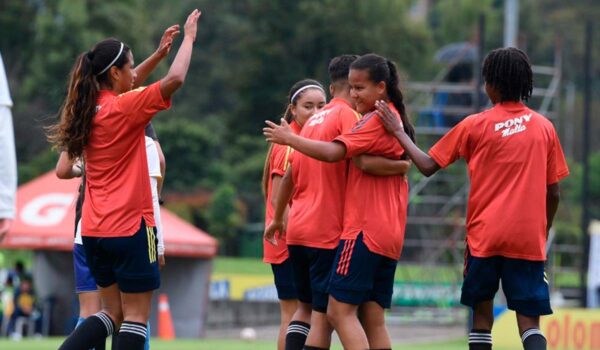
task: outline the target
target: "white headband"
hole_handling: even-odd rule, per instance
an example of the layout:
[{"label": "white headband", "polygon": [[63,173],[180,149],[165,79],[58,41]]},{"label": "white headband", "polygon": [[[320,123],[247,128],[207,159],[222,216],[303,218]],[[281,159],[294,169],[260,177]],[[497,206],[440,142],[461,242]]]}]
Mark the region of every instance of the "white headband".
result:
[{"label": "white headband", "polygon": [[96,75],[98,76],[102,74],[108,70],[115,63],[122,53],[124,48],[124,45],[121,41],[120,45],[120,49],[118,53],[111,63],[110,63],[99,73]]},{"label": "white headband", "polygon": [[324,93],[324,91],[322,87],[318,85],[314,85],[314,84],[312,85],[307,85],[297,90],[292,96],[290,100],[291,103],[293,103],[294,99],[303,91],[311,88],[315,88],[318,89]]}]

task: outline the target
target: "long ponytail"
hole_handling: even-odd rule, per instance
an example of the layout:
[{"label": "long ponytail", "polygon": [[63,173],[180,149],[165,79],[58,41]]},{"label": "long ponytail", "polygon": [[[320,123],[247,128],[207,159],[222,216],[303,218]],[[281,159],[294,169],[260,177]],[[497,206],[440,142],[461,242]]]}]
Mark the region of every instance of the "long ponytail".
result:
[{"label": "long ponytail", "polygon": [[402,121],[405,133],[410,137],[413,142],[415,141],[415,131],[414,127],[410,121],[408,117],[403,99],[403,95],[400,89],[399,78],[396,66],[393,61],[387,60],[387,65],[389,69],[390,74],[388,80],[386,84],[388,96],[391,101],[399,113]]},{"label": "long ponytail", "polygon": [[48,140],[53,143],[56,148],[66,151],[71,159],[79,158],[83,155],[84,149],[88,143],[93,118],[96,112],[96,106],[99,93],[99,83],[111,86],[110,68],[114,66],[120,69],[128,62],[127,54],[131,49],[117,39],[111,38],[98,42],[92,50],[83,53],[78,56],[70,73],[67,89],[67,96],[60,109],[59,114],[60,121],[48,128]]},{"label": "long ponytail", "polygon": [[[286,122],[291,123],[293,120],[293,115],[291,109],[292,105],[296,105],[299,98],[308,90],[314,86],[314,88],[319,89],[324,92],[324,90],[321,83],[312,79],[304,79],[297,82],[291,87],[287,97],[286,109],[282,115],[282,117]],[[270,180],[269,168],[270,170],[270,159],[272,154],[273,144],[270,143],[266,156],[263,168],[262,187],[263,194],[266,199]]]},{"label": "long ponytail", "polygon": [[54,143],[57,148],[65,150],[68,154],[70,159],[75,159],[81,157],[84,148],[87,144],[91,128],[92,119],[95,114],[96,102],[99,90],[93,72],[90,51],[79,55],[71,71],[67,91],[67,96],[59,112],[60,121],[49,128],[49,140]]}]

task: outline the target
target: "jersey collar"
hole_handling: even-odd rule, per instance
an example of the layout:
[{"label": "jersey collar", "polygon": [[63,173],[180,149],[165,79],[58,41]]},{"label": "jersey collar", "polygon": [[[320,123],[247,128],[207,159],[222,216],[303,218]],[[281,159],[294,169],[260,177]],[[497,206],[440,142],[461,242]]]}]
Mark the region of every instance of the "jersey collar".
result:
[{"label": "jersey collar", "polygon": [[118,96],[118,94],[112,90],[103,89],[99,91],[98,100],[105,100],[105,99],[114,97]]},{"label": "jersey collar", "polygon": [[524,109],[527,107],[521,102],[517,102],[509,101],[507,102],[498,103],[497,102],[496,107],[506,111],[509,112],[516,112]]},{"label": "jersey collar", "polygon": [[334,105],[335,104],[344,104],[351,108],[353,108],[351,103],[345,99],[337,97],[334,97],[330,102],[330,104]]},{"label": "jersey collar", "polygon": [[294,119],[290,124],[290,126],[294,132],[295,134],[299,134],[302,128]]}]

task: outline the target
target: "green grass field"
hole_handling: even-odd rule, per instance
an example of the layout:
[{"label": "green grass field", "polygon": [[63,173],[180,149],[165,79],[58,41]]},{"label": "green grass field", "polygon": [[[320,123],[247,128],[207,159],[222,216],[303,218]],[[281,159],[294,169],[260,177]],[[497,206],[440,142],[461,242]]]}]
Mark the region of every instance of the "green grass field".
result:
[{"label": "green grass field", "polygon": [[[406,282],[455,282],[461,278],[462,274],[462,269],[458,268],[434,266],[425,266],[402,263],[398,265],[396,272],[396,280]],[[213,272],[217,274],[229,274],[233,273],[237,274],[258,275],[272,275],[271,267],[260,260],[255,258],[243,258],[219,257],[214,260],[214,268]]]},{"label": "green grass field", "polygon": [[[396,270],[395,280],[399,282],[423,282],[446,283],[462,283],[462,267],[458,266],[456,268],[443,266],[427,266],[403,263],[401,261]],[[256,258],[245,258],[217,257],[214,261],[214,273],[226,274],[230,273],[256,275],[271,275],[272,273],[269,265]],[[575,287],[579,285],[579,274],[572,272],[562,272],[557,274],[555,282],[557,287]]]},{"label": "green grass field", "polygon": [[[274,342],[250,342],[226,340],[214,340],[184,340],[168,341],[152,340],[151,345],[151,350],[250,350],[274,350],[276,347]],[[50,338],[52,339],[15,341],[5,340],[0,340],[0,349],[5,350],[53,350],[57,349],[61,342],[62,338]],[[430,344],[414,345],[395,345],[394,349],[434,350],[465,350],[467,347],[466,340],[459,340],[451,342]],[[332,346],[332,350],[340,350],[343,348],[338,344]],[[505,348],[494,347],[495,350],[510,350]]]}]

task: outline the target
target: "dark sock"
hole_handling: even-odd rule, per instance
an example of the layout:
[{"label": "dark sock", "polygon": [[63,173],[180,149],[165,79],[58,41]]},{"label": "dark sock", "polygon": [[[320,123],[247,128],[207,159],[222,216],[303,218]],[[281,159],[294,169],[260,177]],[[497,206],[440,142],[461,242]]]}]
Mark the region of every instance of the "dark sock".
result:
[{"label": "dark sock", "polygon": [[469,335],[469,350],[492,350],[492,340],[491,331],[488,330],[472,329]]},{"label": "dark sock", "polygon": [[111,340],[112,338],[111,346],[111,350],[117,350],[118,336],[118,330],[116,330],[112,335]]},{"label": "dark sock", "polygon": [[[97,344],[96,344],[92,350],[105,350],[106,342],[106,338],[105,338],[102,340]],[[78,321],[75,327],[77,328],[79,325],[85,321],[85,318],[79,316]]]},{"label": "dark sock", "polygon": [[523,344],[525,350],[547,350],[547,343],[545,338],[543,334],[539,329],[535,328],[531,328],[524,332],[522,336],[522,340]]},{"label": "dark sock", "polygon": [[304,350],[329,350],[329,348],[323,348],[312,346],[305,345],[303,349]]},{"label": "dark sock", "polygon": [[303,348],[310,329],[310,324],[305,323],[300,321],[291,321],[287,329],[285,344],[285,350],[302,350]]},{"label": "dark sock", "polygon": [[117,349],[122,350],[144,350],[144,345],[146,340],[147,332],[146,324],[128,321],[124,321],[121,326],[119,331],[118,338],[118,344]]},{"label": "dark sock", "polygon": [[106,346],[106,338],[105,338],[102,340],[94,346],[93,350],[105,350]]},{"label": "dark sock", "polygon": [[115,325],[111,318],[104,312],[100,312],[89,317],[77,327],[63,343],[59,349],[60,350],[70,350],[89,349],[93,348],[105,340],[107,336],[113,332]]}]

